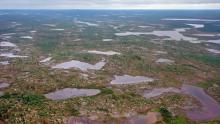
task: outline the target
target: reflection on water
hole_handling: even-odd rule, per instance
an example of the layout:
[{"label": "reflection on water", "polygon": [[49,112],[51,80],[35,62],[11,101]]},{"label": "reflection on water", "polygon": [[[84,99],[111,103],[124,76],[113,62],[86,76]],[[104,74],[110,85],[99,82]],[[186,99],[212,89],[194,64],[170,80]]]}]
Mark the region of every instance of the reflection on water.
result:
[{"label": "reflection on water", "polygon": [[70,88],[66,88],[61,90],[60,90],[46,94],[45,95],[46,98],[53,100],[64,100],[70,98],[80,97],[85,96],[92,96],[96,95],[100,93],[100,90],[94,89],[82,89]]},{"label": "reflection on water", "polygon": [[25,58],[29,56],[25,56],[15,55],[12,53],[1,53],[0,56],[2,57],[15,58]]},{"label": "reflection on water", "polygon": [[160,59],[157,60],[156,63],[160,63],[171,64],[175,62],[172,60],[160,58]]},{"label": "reflection on water", "polygon": [[155,80],[152,78],[141,76],[136,76],[124,75],[122,76],[115,76],[115,78],[112,82],[111,80],[111,84],[119,84],[117,85],[124,84],[134,84],[148,82],[152,82]]},{"label": "reflection on water", "polygon": [[169,31],[170,30],[166,31],[161,31],[145,32],[129,32],[119,33],[115,33],[116,36],[128,36],[135,35],[133,36],[148,35],[155,35],[161,37],[168,37],[170,38],[166,40],[174,40],[179,41],[183,40],[193,42],[194,40],[194,42],[198,40],[197,38],[189,37],[185,36],[179,32],[182,32],[186,30],[186,28],[179,28],[181,29],[177,29]]},{"label": "reflection on water", "polygon": [[206,94],[202,88],[200,88],[193,86],[187,85],[183,85],[182,87],[182,91],[185,93],[190,95],[197,99],[201,104],[202,106],[202,110],[199,109],[189,110],[187,112],[188,117],[193,120],[206,120],[213,119],[220,116],[220,106],[213,98]]},{"label": "reflection on water", "polygon": [[73,61],[65,62],[54,66],[51,68],[58,69],[67,69],[76,68],[81,70],[82,71],[87,71],[91,69],[92,70],[99,70],[103,68],[105,66],[106,62],[102,61],[99,62],[94,65],[87,63],[75,60],[71,60]]},{"label": "reflection on water", "polygon": [[18,47],[16,45],[10,42],[0,42],[0,47]]},{"label": "reflection on water", "polygon": [[165,18],[161,20],[175,21],[195,21],[208,22],[220,22],[220,20],[210,19],[204,19],[190,18]]},{"label": "reflection on water", "polygon": [[9,65],[10,64],[9,61],[2,61],[1,60],[0,65]]},{"label": "reflection on water", "polygon": [[149,98],[156,97],[161,95],[165,93],[180,93],[181,91],[179,89],[170,87],[171,88],[157,88],[152,90],[148,90],[143,93],[143,96],[148,99]]},{"label": "reflection on water", "polygon": [[207,51],[212,53],[219,54],[220,54],[220,51],[215,49],[206,49]]},{"label": "reflection on water", "polygon": [[204,24],[186,24],[195,28],[204,28],[205,27]]},{"label": "reflection on water", "polygon": [[10,86],[10,84],[6,83],[0,83],[0,89],[6,88]]},{"label": "reflection on water", "polygon": [[155,112],[148,112],[147,115],[141,115],[130,118],[120,124],[154,124],[161,120],[162,120],[162,118],[160,114],[161,113]]},{"label": "reflection on water", "polygon": [[85,117],[70,117],[68,120],[67,124],[104,124],[96,121],[94,121],[89,119]]},{"label": "reflection on water", "polygon": [[52,58],[53,57],[50,57],[46,58],[40,61],[40,63],[45,63],[51,60]]},{"label": "reflection on water", "polygon": [[111,56],[114,55],[120,55],[122,53],[111,51],[105,51],[107,52],[92,50],[94,51],[88,51],[88,53],[96,54],[103,55]]}]

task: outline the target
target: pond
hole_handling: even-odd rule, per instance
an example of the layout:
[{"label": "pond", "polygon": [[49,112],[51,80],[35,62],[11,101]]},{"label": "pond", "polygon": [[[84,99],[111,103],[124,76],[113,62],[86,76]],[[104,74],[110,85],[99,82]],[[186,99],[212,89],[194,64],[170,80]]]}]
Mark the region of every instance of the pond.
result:
[{"label": "pond", "polygon": [[100,90],[96,89],[82,89],[70,88],[67,88],[60,90],[46,94],[45,95],[46,98],[53,100],[63,100],[71,98],[79,97],[88,96],[94,96],[100,93]]},{"label": "pond", "polygon": [[154,80],[155,79],[143,76],[136,76],[124,75],[122,76],[115,76],[115,79],[111,81],[111,84],[121,85],[124,84],[136,84],[140,83],[153,82]]},{"label": "pond", "polygon": [[80,69],[82,71],[95,70],[99,70],[101,69],[105,66],[106,62],[102,61],[99,62],[93,65],[88,63],[75,60],[71,60],[73,61],[66,62],[59,64],[56,65],[51,68],[56,69],[69,69],[73,68]]}]

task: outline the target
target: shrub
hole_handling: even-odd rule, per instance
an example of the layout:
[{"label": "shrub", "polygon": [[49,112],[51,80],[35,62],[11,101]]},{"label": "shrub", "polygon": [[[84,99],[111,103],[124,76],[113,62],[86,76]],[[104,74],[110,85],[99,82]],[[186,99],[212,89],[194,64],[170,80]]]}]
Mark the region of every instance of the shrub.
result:
[{"label": "shrub", "polygon": [[101,93],[104,94],[113,94],[114,93],[112,89],[107,88],[103,88],[102,90],[101,88]]},{"label": "shrub", "polygon": [[166,109],[168,108],[162,107],[159,109],[159,111],[164,119],[164,121],[168,123],[169,122],[172,120],[172,113],[168,110]]},{"label": "shrub", "polygon": [[71,109],[71,113],[73,116],[77,116],[81,114],[80,113],[79,110],[78,110],[74,108]]},{"label": "shrub", "polygon": [[29,93],[27,94],[25,94],[21,95],[21,99],[24,104],[31,105],[39,105],[43,104],[43,103],[45,99],[45,97],[41,95],[37,94]]}]

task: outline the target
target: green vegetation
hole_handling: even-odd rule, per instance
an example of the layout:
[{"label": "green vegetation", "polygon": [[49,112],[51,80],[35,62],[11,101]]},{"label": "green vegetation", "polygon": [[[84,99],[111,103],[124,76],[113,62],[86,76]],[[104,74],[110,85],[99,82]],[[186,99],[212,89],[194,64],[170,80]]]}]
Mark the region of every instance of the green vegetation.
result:
[{"label": "green vegetation", "polygon": [[[155,111],[160,112],[164,119],[162,123],[173,124],[190,124],[195,120],[190,120],[181,113],[184,106],[188,99],[187,94],[175,93],[164,93],[163,97],[158,97],[147,99],[142,95],[147,90],[151,90],[155,88],[171,87],[180,88],[184,82],[190,85],[194,85],[204,88],[208,94],[214,98],[219,102],[220,94],[219,84],[220,78],[219,73],[220,59],[218,54],[207,53],[206,48],[220,50],[219,44],[203,43],[193,44],[186,41],[164,40],[169,37],[159,37],[155,35],[125,36],[116,36],[115,33],[126,32],[150,32],[156,30],[175,30],[175,28],[192,27],[188,26],[184,23],[176,21],[172,23],[167,23],[161,20],[160,12],[153,14],[153,10],[149,15],[143,11],[129,12],[127,17],[125,12],[114,13],[105,11],[101,14],[97,11],[87,13],[87,12],[65,10],[60,12],[46,11],[38,11],[34,12],[24,11],[27,15],[23,15],[24,13],[10,11],[8,15],[2,16],[0,23],[0,32],[1,38],[16,44],[20,50],[12,48],[2,47],[1,52],[12,52],[18,55],[27,55],[27,58],[14,58],[0,57],[0,61],[9,61],[10,65],[4,65],[0,64],[0,83],[5,82],[11,85],[6,88],[0,88],[0,90],[4,95],[0,97],[0,120],[7,124],[34,124],[38,123],[49,124],[62,124],[71,116],[89,117],[96,116],[102,121],[107,123],[115,119],[124,119],[126,118],[115,117],[115,113],[122,115],[137,113],[145,116],[149,111]],[[44,93],[48,93],[65,88],[98,89],[102,92],[97,95],[86,97],[79,97],[62,100],[53,101],[44,97]],[[59,63],[75,60],[94,64],[104,59],[106,63],[103,69],[83,71],[79,69],[53,69],[51,67]],[[155,82],[144,83],[129,85],[110,85],[115,75],[121,75],[144,76],[153,78]],[[120,52],[122,54],[112,56],[92,54],[88,53],[89,50]],[[155,62],[160,58],[171,59],[176,63],[165,64]],[[90,26],[86,24],[75,23],[75,18],[78,21],[83,21],[96,24],[99,26]],[[196,29],[188,30],[182,35],[188,36],[192,35]],[[49,62],[43,63],[38,61],[48,57],[53,57]],[[208,32],[210,26],[217,26],[213,22],[204,27]],[[30,36],[34,39],[28,39],[19,38],[22,36]],[[12,26],[15,21],[21,24],[17,26]],[[52,31],[54,28],[65,30]],[[4,33],[16,33],[8,36]],[[199,39],[207,40],[208,38],[199,37]],[[110,41],[103,41],[103,39],[113,39]],[[173,111],[178,116],[172,116]],[[173,109],[168,110],[168,107]],[[141,25],[146,27],[140,27]]]},{"label": "green vegetation", "polygon": [[197,84],[197,86],[205,89],[209,89],[208,88],[213,86],[213,82],[201,82]]},{"label": "green vegetation", "polygon": [[173,117],[171,112],[166,108],[165,107],[161,107],[159,110],[159,111],[161,114],[164,120],[167,124],[187,124],[187,122],[186,118],[181,116]]},{"label": "green vegetation", "polygon": [[186,56],[188,56],[188,57],[196,60],[204,63],[207,64],[214,66],[220,67],[220,58],[212,55],[202,54],[190,54]]},{"label": "green vegetation", "polygon": [[101,94],[113,94],[115,92],[111,89],[107,88],[103,88],[102,90],[101,88]]},{"label": "green vegetation", "polygon": [[163,107],[162,106],[159,110],[159,111],[164,119],[165,122],[169,123],[172,119],[172,114],[167,108]]},{"label": "green vegetation", "polygon": [[77,116],[81,114],[80,113],[79,110],[78,110],[74,108],[71,109],[71,113],[73,116]]},{"label": "green vegetation", "polygon": [[187,66],[179,65],[167,65],[163,70],[165,71],[172,72],[178,75],[185,74],[189,74],[190,71],[189,68],[185,67]]},{"label": "green vegetation", "polygon": [[46,53],[51,51],[55,49],[56,49],[56,47],[59,43],[60,42],[56,39],[52,39],[48,38],[49,39],[40,40],[42,41],[37,42],[37,46],[44,52],[46,52]]},{"label": "green vegetation", "polygon": [[26,93],[28,94],[23,94],[21,97],[23,103],[29,105],[34,105],[38,106],[43,104],[45,99],[45,97],[41,95],[32,93]]},{"label": "green vegetation", "polygon": [[7,100],[11,99],[15,99],[22,102],[22,103],[32,106],[39,106],[43,104],[45,100],[45,97],[41,95],[33,93],[26,93],[19,95],[21,94],[11,94],[7,93],[1,97],[0,98],[1,99],[9,99]]},{"label": "green vegetation", "polygon": [[171,121],[170,124],[188,124],[187,119],[186,118],[181,116],[176,116],[178,117],[174,117]]}]

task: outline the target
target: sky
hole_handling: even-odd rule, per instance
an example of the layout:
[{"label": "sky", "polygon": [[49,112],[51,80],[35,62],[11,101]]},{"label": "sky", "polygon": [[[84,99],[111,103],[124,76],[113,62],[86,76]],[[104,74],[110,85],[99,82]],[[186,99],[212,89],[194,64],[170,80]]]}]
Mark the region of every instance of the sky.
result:
[{"label": "sky", "polygon": [[220,0],[0,0],[0,9],[220,9]]}]

